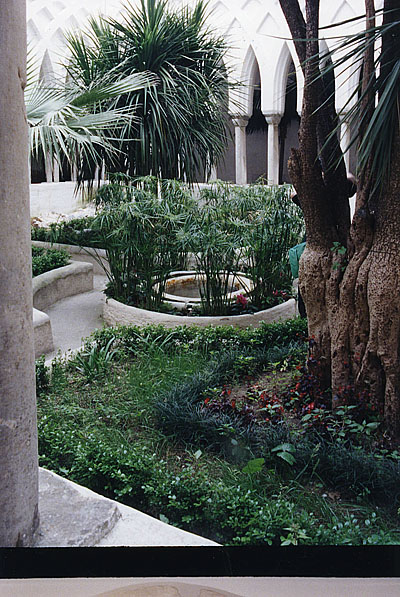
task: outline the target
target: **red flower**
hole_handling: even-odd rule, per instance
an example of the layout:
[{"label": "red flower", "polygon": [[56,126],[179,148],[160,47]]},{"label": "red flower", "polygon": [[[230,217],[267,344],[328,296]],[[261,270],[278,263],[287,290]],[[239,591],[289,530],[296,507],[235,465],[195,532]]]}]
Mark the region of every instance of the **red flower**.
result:
[{"label": "red flower", "polygon": [[246,307],[248,301],[246,297],[244,295],[240,294],[238,294],[236,300],[237,304],[239,304],[243,307]]}]

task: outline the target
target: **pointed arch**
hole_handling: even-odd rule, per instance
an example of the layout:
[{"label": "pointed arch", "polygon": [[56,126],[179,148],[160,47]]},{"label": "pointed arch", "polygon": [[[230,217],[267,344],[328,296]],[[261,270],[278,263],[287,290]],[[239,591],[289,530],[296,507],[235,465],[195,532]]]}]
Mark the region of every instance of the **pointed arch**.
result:
[{"label": "pointed arch", "polygon": [[352,6],[347,0],[343,0],[339,7],[335,9],[333,14],[330,20],[331,23],[333,23],[357,16]]},{"label": "pointed arch", "polygon": [[283,42],[276,65],[273,84],[273,97],[272,99],[274,107],[273,109],[275,114],[283,114],[285,110],[286,88],[289,71],[291,64],[296,62],[291,53],[287,42]]},{"label": "pointed arch", "polygon": [[51,59],[47,49],[44,53],[40,68],[39,80],[45,83],[48,83],[54,80],[54,71]]},{"label": "pointed arch", "polygon": [[240,72],[239,79],[241,84],[240,88],[232,90],[231,95],[231,105],[229,110],[231,114],[239,114],[250,118],[253,112],[253,105],[254,87],[259,69],[258,62],[252,45],[249,45],[245,54]]}]

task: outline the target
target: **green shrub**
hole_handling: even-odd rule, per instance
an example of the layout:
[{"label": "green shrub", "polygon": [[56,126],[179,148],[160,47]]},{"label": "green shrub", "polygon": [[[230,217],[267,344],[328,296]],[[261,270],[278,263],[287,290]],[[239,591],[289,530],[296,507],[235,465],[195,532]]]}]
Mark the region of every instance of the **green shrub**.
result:
[{"label": "green shrub", "polygon": [[70,257],[68,252],[51,249],[45,249],[32,246],[32,273],[33,277],[37,276],[43,273],[66,265],[69,263]]},{"label": "green shrub", "polygon": [[99,243],[101,236],[93,226],[94,216],[88,216],[83,218],[77,218],[66,221],[62,221],[50,224],[49,228],[35,227],[31,227],[31,239],[44,242],[66,244],[92,247],[97,248],[101,247]]},{"label": "green shrub", "polygon": [[307,336],[307,321],[301,318],[296,318],[285,322],[267,323],[263,322],[257,327],[253,328],[239,329],[232,326],[209,326],[201,328],[195,325],[191,326],[177,326],[172,330],[161,325],[151,325],[142,327],[134,326],[120,326],[95,331],[87,340],[89,344],[93,341],[105,346],[110,338],[114,337],[116,345],[128,354],[135,354],[143,348],[143,343],[153,342],[156,346],[164,343],[165,349],[170,350],[177,348],[183,348],[187,350],[198,350],[208,353],[232,350],[259,349],[280,346],[284,349],[289,343],[301,341]]},{"label": "green shrub", "polygon": [[110,272],[107,294],[125,303],[150,309],[157,309],[161,303],[168,275],[177,265],[180,254],[180,248],[177,242],[176,233],[182,216],[171,213],[165,202],[140,189],[135,191],[135,201],[112,206],[99,213],[95,222],[102,235],[102,245],[106,251]]},{"label": "green shrub", "polygon": [[115,354],[115,350],[111,350],[111,346],[113,342],[113,338],[111,338],[106,346],[102,346],[100,347],[95,344],[92,345],[90,349],[84,349],[78,352],[75,357],[74,362],[77,371],[83,375],[89,381],[93,381],[94,379],[103,377],[109,371],[112,360]]}]

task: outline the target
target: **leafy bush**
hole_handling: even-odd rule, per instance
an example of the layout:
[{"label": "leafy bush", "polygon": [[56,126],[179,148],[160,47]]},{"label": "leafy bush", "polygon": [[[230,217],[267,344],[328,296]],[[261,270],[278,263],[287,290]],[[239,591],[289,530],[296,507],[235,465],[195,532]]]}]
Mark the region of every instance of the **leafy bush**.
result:
[{"label": "leafy bush", "polygon": [[204,312],[211,315],[229,312],[231,301],[227,295],[232,292],[239,272],[244,272],[252,281],[252,286],[247,289],[252,306],[258,309],[269,307],[273,292],[291,287],[291,278],[288,260],[288,249],[298,243],[303,230],[303,224],[301,214],[288,195],[289,187],[271,187],[260,185],[251,186],[244,190],[236,186],[218,182],[201,192],[200,203],[180,235],[183,245],[194,254],[197,272],[205,277],[200,286],[200,290]]},{"label": "leafy bush", "polygon": [[99,347],[94,343],[90,349],[85,349],[77,353],[75,357],[74,363],[76,363],[76,370],[84,376],[89,381],[99,378],[105,375],[109,370],[111,362],[116,352],[110,349],[113,342],[113,338],[111,338],[106,346]]},{"label": "leafy bush", "polygon": [[45,249],[32,246],[32,273],[33,277],[37,276],[43,273],[66,265],[69,263],[70,257],[67,252],[51,249]]},{"label": "leafy bush", "polygon": [[232,350],[261,349],[280,346],[284,351],[284,347],[291,343],[300,341],[307,336],[307,323],[305,319],[297,318],[282,322],[268,323],[263,322],[257,327],[250,327],[243,329],[239,329],[232,326],[208,326],[203,328],[196,326],[177,326],[172,330],[161,325],[151,325],[142,327],[134,326],[120,326],[97,330],[86,340],[90,345],[93,340],[104,347],[112,336],[116,345],[127,354],[134,355],[141,351],[144,343],[154,342],[156,346],[164,343],[165,349],[183,348],[187,350],[199,350],[208,353]]},{"label": "leafy bush", "polygon": [[69,220],[50,224],[49,228],[35,227],[31,227],[31,239],[44,242],[66,244],[92,247],[97,248],[101,248],[100,241],[101,235],[93,228],[94,216],[88,216],[83,218],[76,218]]},{"label": "leafy bush", "polygon": [[176,237],[176,231],[182,216],[171,213],[166,202],[140,189],[135,189],[135,202],[124,203],[104,209],[97,217],[95,224],[102,234],[102,245],[106,250],[110,271],[107,294],[124,303],[156,310],[161,304],[167,278],[170,272],[175,268],[180,256],[180,250]]}]

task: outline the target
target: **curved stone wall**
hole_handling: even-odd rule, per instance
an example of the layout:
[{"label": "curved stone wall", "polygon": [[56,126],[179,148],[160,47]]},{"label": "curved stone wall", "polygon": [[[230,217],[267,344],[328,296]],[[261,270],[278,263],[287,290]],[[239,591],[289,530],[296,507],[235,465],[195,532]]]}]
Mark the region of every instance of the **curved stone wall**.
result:
[{"label": "curved stone wall", "polygon": [[262,321],[269,323],[293,318],[297,315],[295,299],[291,299],[280,305],[251,315],[200,317],[195,317],[172,315],[140,309],[136,307],[128,306],[113,299],[109,299],[104,303],[103,312],[103,318],[105,323],[110,326],[123,325],[132,325],[143,326],[151,324],[161,324],[171,328],[181,325],[197,325],[201,327],[205,327],[209,325],[217,326],[222,325],[231,325],[235,327],[244,328],[251,326],[258,326]]},{"label": "curved stone wall", "polygon": [[93,289],[93,265],[89,263],[72,263],[72,264],[47,272],[35,277],[32,282],[33,292],[33,315],[35,358],[52,351],[54,346],[53,341],[50,318],[43,310],[61,299],[78,294],[83,292],[87,292]]}]

